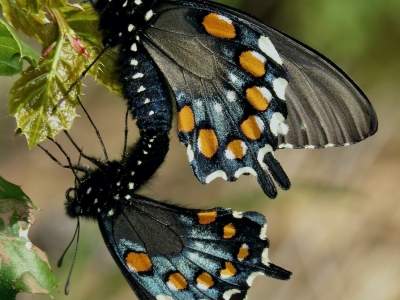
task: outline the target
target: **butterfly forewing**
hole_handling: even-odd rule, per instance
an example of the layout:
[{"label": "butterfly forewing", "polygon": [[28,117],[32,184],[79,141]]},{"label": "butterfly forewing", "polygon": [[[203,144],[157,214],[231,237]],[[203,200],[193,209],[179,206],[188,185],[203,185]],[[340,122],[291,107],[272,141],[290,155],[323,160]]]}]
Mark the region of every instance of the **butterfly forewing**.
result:
[{"label": "butterfly forewing", "polygon": [[217,208],[205,210],[193,210],[160,203],[134,194],[129,203],[127,202],[99,215],[99,226],[109,250],[140,299],[182,299],[186,300],[197,299],[243,299],[254,278],[260,275],[265,275],[281,279],[288,279],[291,273],[270,263],[268,259],[268,250],[269,242],[266,236],[266,220],[261,214],[253,212],[233,212],[228,209]]},{"label": "butterfly forewing", "polygon": [[[290,131],[285,135],[278,135],[279,148],[320,148],[353,144],[359,142],[372,135],[377,131],[378,122],[376,114],[369,100],[360,88],[337,66],[323,55],[290,37],[264,24],[248,14],[220,4],[209,2],[203,6],[210,7],[219,13],[225,14],[233,20],[244,23],[253,30],[268,37],[274,46],[283,62],[283,64],[290,76],[289,84],[285,92],[288,115],[286,121]],[[188,6],[193,1],[186,1]],[[200,8],[204,5],[195,4]]]}]

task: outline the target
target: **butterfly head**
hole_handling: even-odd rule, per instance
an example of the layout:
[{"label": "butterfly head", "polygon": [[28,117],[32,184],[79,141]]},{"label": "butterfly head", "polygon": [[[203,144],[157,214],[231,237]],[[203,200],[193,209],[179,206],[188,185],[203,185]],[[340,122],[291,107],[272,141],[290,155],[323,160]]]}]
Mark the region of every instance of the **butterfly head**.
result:
[{"label": "butterfly head", "polygon": [[115,162],[105,163],[98,162],[97,168],[87,170],[83,176],[76,180],[74,187],[69,188],[66,192],[66,202],[65,204],[67,213],[70,217],[75,218],[79,217],[96,218],[98,213],[109,203],[112,198],[113,188],[112,190],[113,182],[119,180],[118,170],[119,170],[118,166]]},{"label": "butterfly head", "polygon": [[[96,202],[96,198],[97,191],[92,188],[87,184],[91,182],[90,177],[88,181],[81,181],[74,186],[70,188],[66,191],[66,200],[65,204],[67,215],[72,218],[85,217],[94,218],[96,215],[96,210],[99,208]],[[93,195],[90,195],[92,191],[93,191]]]}]

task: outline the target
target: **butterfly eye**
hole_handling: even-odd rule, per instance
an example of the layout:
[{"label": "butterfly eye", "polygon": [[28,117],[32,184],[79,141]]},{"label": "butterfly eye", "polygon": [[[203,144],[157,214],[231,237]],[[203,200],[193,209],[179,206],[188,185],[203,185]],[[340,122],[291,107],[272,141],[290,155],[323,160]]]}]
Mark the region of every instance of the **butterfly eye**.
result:
[{"label": "butterfly eye", "polygon": [[76,205],[74,208],[75,214],[78,215],[81,213],[81,209],[82,210],[80,205]]},{"label": "butterfly eye", "polygon": [[66,198],[68,202],[70,202],[77,201],[76,193],[76,189],[74,188],[69,188],[66,192]]}]

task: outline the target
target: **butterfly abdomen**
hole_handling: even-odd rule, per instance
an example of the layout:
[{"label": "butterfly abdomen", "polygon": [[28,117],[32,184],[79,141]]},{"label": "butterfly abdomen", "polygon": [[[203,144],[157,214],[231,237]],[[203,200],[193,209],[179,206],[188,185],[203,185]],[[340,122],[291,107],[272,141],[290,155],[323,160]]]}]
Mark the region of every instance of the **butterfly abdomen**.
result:
[{"label": "butterfly abdomen", "polygon": [[167,83],[165,81],[163,76],[141,44],[135,39],[133,42],[129,41],[121,45],[119,59],[120,77],[120,81],[122,85],[124,98],[128,101],[128,105],[134,118],[137,119],[137,125],[140,129],[147,129],[156,130],[159,132],[169,132],[171,127],[172,106]]},{"label": "butterfly abdomen", "polygon": [[156,1],[146,1],[138,0],[134,1],[124,0],[115,0],[113,1],[103,0],[92,1],[93,8],[99,13],[100,20],[99,29],[102,33],[103,37],[103,45],[106,47],[112,47],[119,46],[118,50],[119,52],[117,66],[119,73],[119,80],[122,87],[123,95],[127,102],[133,117],[138,120],[137,124],[140,129],[153,129],[159,132],[168,132],[171,127],[171,120],[172,110],[169,89],[164,77],[147,52],[141,44],[141,29],[147,26],[154,16],[151,6]]},{"label": "butterfly abdomen", "polygon": [[118,56],[117,67],[119,75],[119,81],[122,87],[122,92],[133,118],[137,120],[137,125],[140,132],[140,138],[127,152],[124,160],[120,162],[126,171],[126,176],[134,185],[136,189],[146,182],[162,163],[168,150],[169,142],[168,134],[171,128],[172,108],[170,91],[164,77],[141,43],[141,29],[148,25],[154,15],[150,7],[155,1],[129,0],[100,0],[96,2],[92,1],[92,5],[99,14],[100,20],[99,30],[103,33],[103,43],[105,47],[111,47],[118,46],[119,55]]}]

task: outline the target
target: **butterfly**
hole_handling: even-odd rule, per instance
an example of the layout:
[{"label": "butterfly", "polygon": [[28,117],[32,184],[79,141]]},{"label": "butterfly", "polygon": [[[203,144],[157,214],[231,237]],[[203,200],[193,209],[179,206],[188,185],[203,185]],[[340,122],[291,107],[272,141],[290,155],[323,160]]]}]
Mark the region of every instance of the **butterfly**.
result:
[{"label": "butterfly", "polygon": [[[269,241],[266,235],[267,224],[264,216],[256,212],[240,212],[222,208],[215,208],[203,210],[195,209],[188,209],[152,200],[134,193],[140,187],[135,180],[140,167],[131,169],[128,164],[131,158],[128,154],[125,160],[105,162],[89,157],[89,160],[96,161],[97,168],[85,169],[85,175],[77,179],[75,187],[67,190],[66,213],[73,218],[85,217],[97,221],[105,243],[117,264],[138,298],[142,300],[204,299],[245,299],[247,291],[256,277],[262,275],[284,280],[289,279],[291,273],[271,263],[268,258]],[[163,137],[155,135],[154,143]],[[149,153],[158,151],[155,146]],[[131,148],[127,153],[133,153],[135,148]]]},{"label": "butterfly", "polygon": [[193,172],[203,184],[219,177],[233,182],[242,174],[255,176],[266,195],[274,199],[277,193],[273,179],[283,189],[290,188],[290,181],[273,154],[279,148],[321,148],[354,144],[374,134],[377,129],[377,117],[367,97],[347,75],[322,55],[245,13],[210,1],[156,0],[91,0],[91,4],[98,13],[104,48],[119,47],[118,64],[123,95],[140,131],[140,139],[125,151],[120,161],[103,161],[84,155],[96,168],[70,167],[84,172],[83,177],[76,177],[75,187],[68,190],[66,206],[68,215],[75,218],[89,218],[97,221],[108,249],[139,299],[171,300],[176,299],[245,299],[247,291],[256,275],[265,275],[284,280],[290,277],[291,273],[269,262],[265,218],[257,212],[236,212],[228,209],[216,208],[206,210],[188,209],[148,199],[136,193],[146,183],[161,165],[168,151],[173,111],[176,105],[178,138],[185,145]]},{"label": "butterfly", "polygon": [[99,29],[102,33],[104,47],[109,48],[118,46],[118,66],[123,93],[143,137],[149,129],[161,132],[170,132],[174,105],[177,111],[177,131],[180,142],[186,146],[188,158],[193,172],[200,182],[206,184],[219,177],[229,181],[236,181],[242,174],[255,176],[262,189],[269,198],[276,198],[277,192],[274,181],[284,190],[289,189],[290,181],[274,155],[275,150],[285,148],[322,148],[354,144],[374,134],[377,130],[378,121],[373,107],[361,89],[338,67],[324,56],[286,35],[264,24],[252,16],[226,6],[209,1],[183,0],[98,0],[90,1],[100,18]]}]

